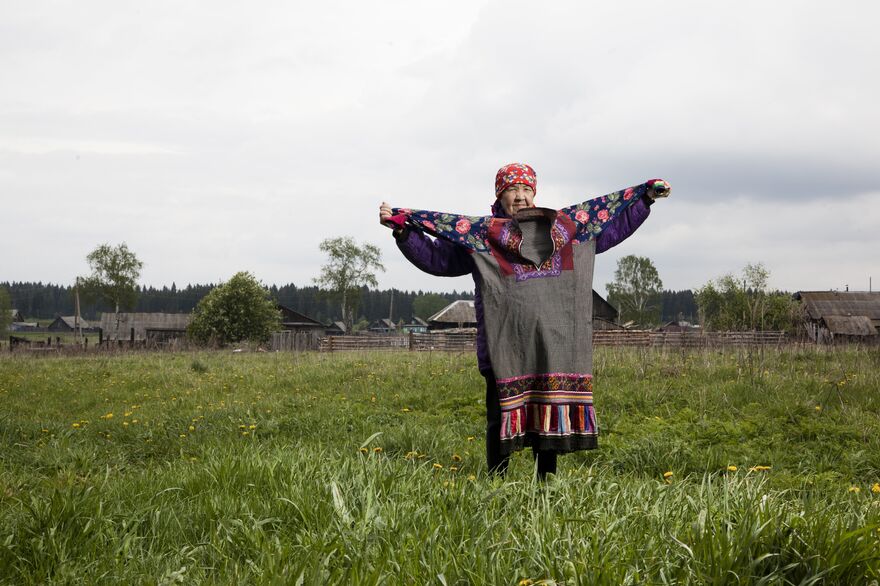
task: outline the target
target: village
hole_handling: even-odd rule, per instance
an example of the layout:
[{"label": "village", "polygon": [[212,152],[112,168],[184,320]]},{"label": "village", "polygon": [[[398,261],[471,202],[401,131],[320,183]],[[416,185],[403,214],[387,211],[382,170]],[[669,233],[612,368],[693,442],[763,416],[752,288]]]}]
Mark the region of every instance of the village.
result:
[{"label": "village", "polygon": [[[593,290],[593,330],[595,343],[616,346],[673,347],[704,347],[724,345],[777,345],[789,342],[809,343],[821,346],[847,343],[876,344],[880,341],[880,292],[830,291],[799,291],[792,296],[799,303],[803,317],[802,330],[795,335],[779,331],[711,332],[687,321],[671,321],[650,330],[642,329],[631,323],[620,323],[620,311]],[[439,350],[465,350],[475,347],[477,320],[473,300],[456,300],[425,320],[414,316],[406,323],[388,318],[377,319],[360,332],[347,332],[344,322],[323,323],[283,305],[275,305],[281,316],[281,327],[261,351],[326,351],[380,349]],[[9,351],[54,352],[73,349],[88,350],[131,348],[158,349],[188,349],[187,332],[192,316],[186,313],[103,312],[95,322],[72,316],[59,316],[46,325],[26,320],[19,310],[11,309],[8,343]]]}]

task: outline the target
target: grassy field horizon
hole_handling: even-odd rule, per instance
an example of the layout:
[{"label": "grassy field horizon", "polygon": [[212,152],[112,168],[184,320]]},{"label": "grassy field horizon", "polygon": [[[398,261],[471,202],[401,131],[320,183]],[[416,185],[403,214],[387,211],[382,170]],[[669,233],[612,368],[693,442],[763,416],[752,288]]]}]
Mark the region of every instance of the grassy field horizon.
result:
[{"label": "grassy field horizon", "polygon": [[601,433],[599,450],[562,456],[557,476],[545,484],[535,482],[531,454],[518,452],[505,479],[487,476],[484,453],[484,387],[473,355],[411,352],[331,354],[241,353],[140,353],[34,358],[5,354],[0,363],[0,584],[134,583],[557,584],[835,584],[872,583],[880,575],[880,350],[853,347],[823,350],[807,347],[686,352],[596,347],[594,367],[596,405]]}]

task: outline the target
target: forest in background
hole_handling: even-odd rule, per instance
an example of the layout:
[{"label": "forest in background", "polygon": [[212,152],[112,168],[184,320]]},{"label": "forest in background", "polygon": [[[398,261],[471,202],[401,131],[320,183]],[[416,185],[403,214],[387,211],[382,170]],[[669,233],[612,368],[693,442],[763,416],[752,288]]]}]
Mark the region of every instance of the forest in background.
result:
[{"label": "forest in background", "polygon": [[[28,319],[51,319],[60,315],[74,315],[74,287],[70,285],[45,284],[40,282],[0,282],[0,286],[8,290],[13,308],[18,310]],[[428,298],[436,304],[441,298],[444,302],[441,306],[458,299],[473,299],[473,292],[433,293],[435,292],[393,290],[393,307],[392,309],[392,289],[374,290],[363,288],[358,313],[359,319],[371,321],[392,316],[392,320],[409,322],[415,314],[414,307],[418,298]],[[325,324],[340,319],[339,303],[336,299],[314,286],[299,287],[293,284],[271,285],[266,288],[277,302]],[[131,310],[141,312],[189,313],[216,284],[190,285],[178,288],[174,283],[169,287],[139,287],[136,304]],[[682,319],[693,323],[697,322],[697,308],[692,290],[664,291],[662,295],[662,323]],[[85,319],[95,319],[100,312],[114,310],[104,303],[82,303],[82,314]],[[432,306],[430,302],[421,306]]]}]

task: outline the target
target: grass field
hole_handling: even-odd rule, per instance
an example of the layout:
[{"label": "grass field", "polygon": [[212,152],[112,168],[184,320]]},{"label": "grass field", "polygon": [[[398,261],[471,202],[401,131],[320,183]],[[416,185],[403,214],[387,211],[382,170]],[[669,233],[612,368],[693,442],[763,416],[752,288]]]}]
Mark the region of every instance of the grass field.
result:
[{"label": "grass field", "polygon": [[485,475],[483,387],[472,356],[433,354],[134,354],[33,358],[0,355],[0,582],[10,584],[76,583],[531,584],[870,584],[880,577],[880,357],[878,349],[695,352],[686,353],[596,348],[596,404],[602,433],[600,450],[562,456],[558,475],[545,485],[534,481],[531,454],[518,453],[505,480]]}]

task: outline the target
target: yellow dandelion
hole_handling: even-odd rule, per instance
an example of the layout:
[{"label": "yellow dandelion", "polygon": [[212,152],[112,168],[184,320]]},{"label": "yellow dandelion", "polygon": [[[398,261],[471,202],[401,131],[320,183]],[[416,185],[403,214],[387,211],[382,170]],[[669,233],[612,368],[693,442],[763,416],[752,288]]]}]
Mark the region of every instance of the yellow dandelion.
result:
[{"label": "yellow dandelion", "polygon": [[874,483],[871,489],[872,493],[876,494],[880,493],[880,483]]},{"label": "yellow dandelion", "polygon": [[46,433],[50,432],[48,431],[50,430],[43,428],[45,429],[41,429],[41,432]]},{"label": "yellow dandelion", "polygon": [[240,430],[241,429],[246,429],[246,425],[242,424],[238,426]]},{"label": "yellow dandelion", "polygon": [[457,454],[453,454],[452,456],[452,460],[455,462],[461,462],[462,460],[461,456],[460,456]]},{"label": "yellow dandelion", "polygon": [[436,469],[441,469],[443,468],[442,464],[438,463],[433,463],[433,468]]},{"label": "yellow dandelion", "polygon": [[257,426],[255,424],[251,424],[250,426],[249,424],[249,429],[252,430],[256,429]]},{"label": "yellow dandelion", "polygon": [[470,481],[474,481],[476,480],[476,476],[474,474],[470,474],[468,477],[469,482]]},{"label": "yellow dandelion", "polygon": [[240,433],[244,436],[248,436],[249,434],[249,432],[248,431],[244,431]]},{"label": "yellow dandelion", "polygon": [[473,436],[468,436],[467,439],[467,441],[474,441],[475,437]]},{"label": "yellow dandelion", "polygon": [[671,471],[666,471],[668,472],[664,472],[663,477],[664,479],[668,479],[672,477],[675,474]]},{"label": "yellow dandelion", "polygon": [[186,438],[186,434],[181,434],[180,433],[179,438]]},{"label": "yellow dandelion", "polygon": [[414,458],[418,456],[418,453],[414,451],[410,451],[406,453],[405,458],[405,459],[409,459]]},{"label": "yellow dandelion", "polygon": [[401,412],[405,413],[410,412],[410,409],[408,408],[403,408],[402,407]]},{"label": "yellow dandelion", "polygon": [[371,402],[376,402],[377,399],[376,396],[372,396],[371,398]]},{"label": "yellow dandelion", "polygon": [[458,467],[456,466],[450,466],[449,469],[450,471],[454,472],[458,471]]},{"label": "yellow dandelion", "polygon": [[383,450],[383,448],[379,447],[374,447],[373,450],[374,453],[381,453]]},{"label": "yellow dandelion", "polygon": [[518,582],[518,586],[533,586],[534,582],[532,579],[531,579],[525,578],[527,579],[523,579]]},{"label": "yellow dandelion", "polygon": [[191,424],[188,428],[188,429],[190,432],[195,431],[195,427],[192,425]]},{"label": "yellow dandelion", "polygon": [[103,419],[107,420],[113,418],[113,416],[114,416],[112,412],[108,412],[108,413],[100,417]]},{"label": "yellow dandelion", "polygon": [[72,425],[73,428],[79,428],[81,427],[80,423],[74,422]]},{"label": "yellow dandelion", "polygon": [[363,454],[367,454],[368,453],[368,449],[364,447],[360,447],[362,448],[359,448],[359,452]]},{"label": "yellow dandelion", "polygon": [[727,467],[727,471],[734,472],[735,472],[738,470],[737,466],[733,465],[728,465]]},{"label": "yellow dandelion", "polygon": [[189,460],[194,462],[198,460],[197,459],[196,457],[190,457]]},{"label": "yellow dandelion", "polygon": [[850,488],[849,486],[848,492],[855,493],[859,493],[860,491],[860,487],[856,486],[851,486]]},{"label": "yellow dandelion", "polygon": [[125,420],[122,424],[124,428],[125,427],[129,426],[129,423],[126,421]]},{"label": "yellow dandelion", "polygon": [[132,414],[132,412],[130,411],[126,411],[125,413],[124,411],[124,416],[127,417],[131,416]]},{"label": "yellow dandelion", "polygon": [[816,405],[814,409],[815,409],[816,412],[818,412],[822,411],[822,406],[820,405]]},{"label": "yellow dandelion", "polygon": [[130,422],[134,424],[135,424],[139,422],[139,420],[138,419],[134,419]]},{"label": "yellow dandelion", "polygon": [[750,468],[749,471],[752,472],[769,471],[771,468],[771,466],[758,465]]}]

